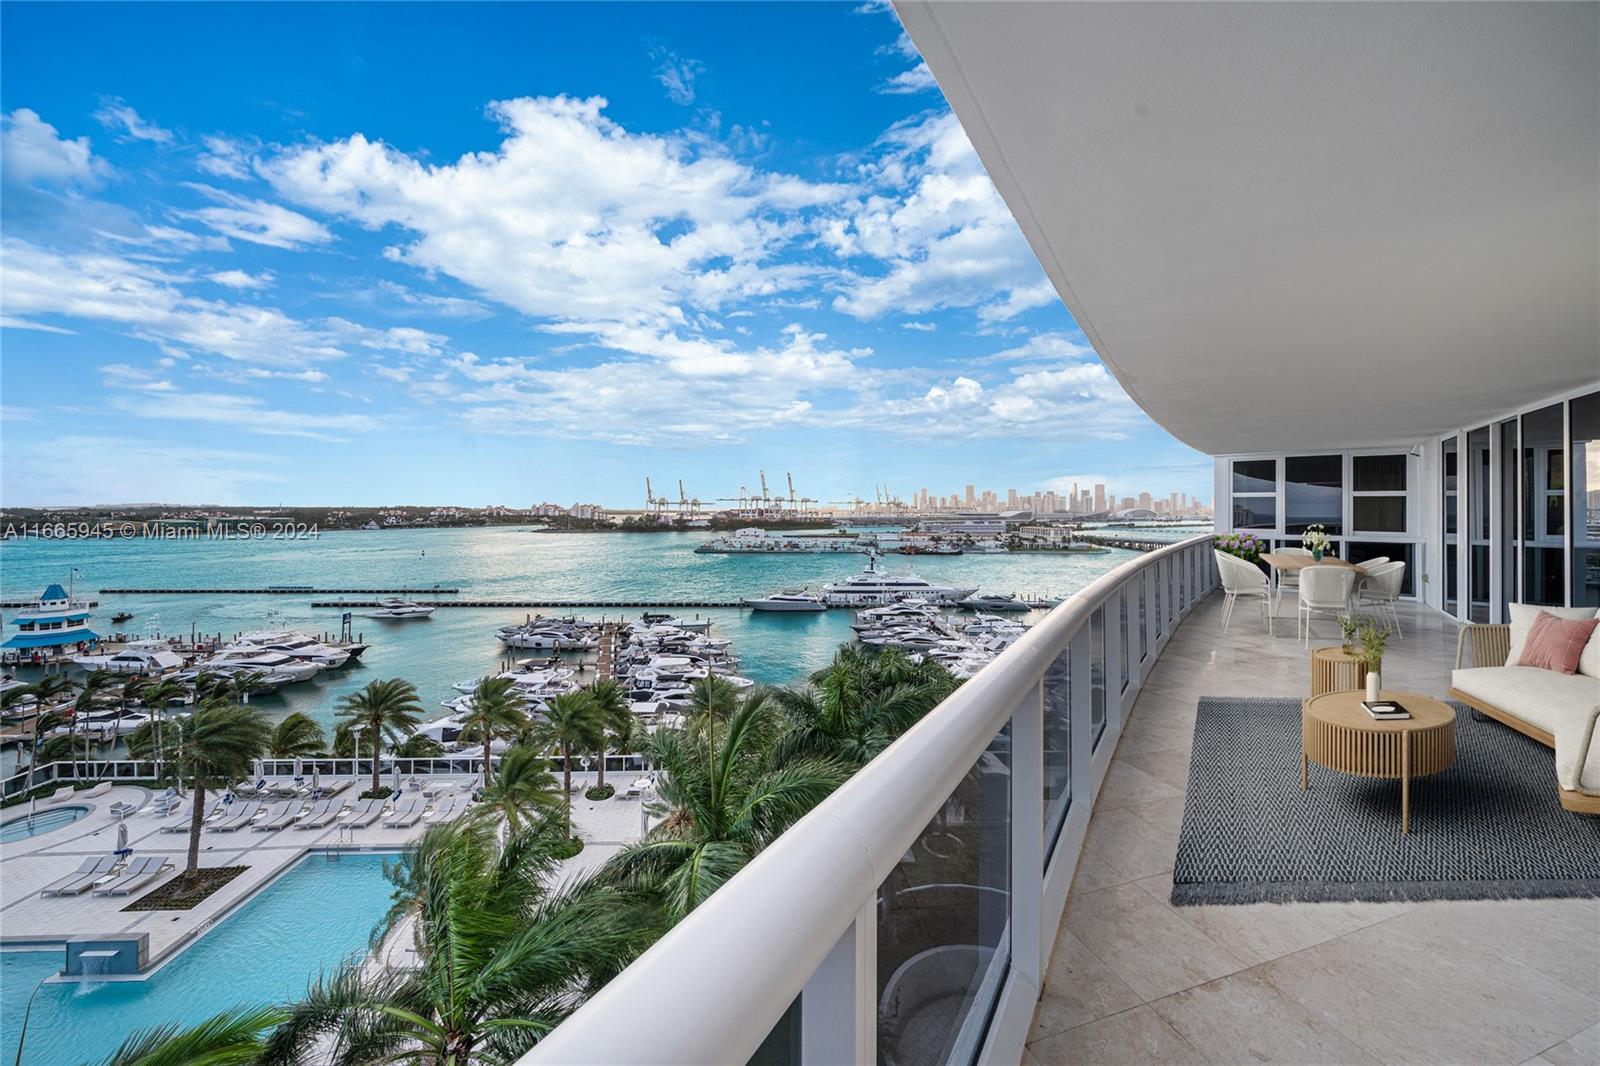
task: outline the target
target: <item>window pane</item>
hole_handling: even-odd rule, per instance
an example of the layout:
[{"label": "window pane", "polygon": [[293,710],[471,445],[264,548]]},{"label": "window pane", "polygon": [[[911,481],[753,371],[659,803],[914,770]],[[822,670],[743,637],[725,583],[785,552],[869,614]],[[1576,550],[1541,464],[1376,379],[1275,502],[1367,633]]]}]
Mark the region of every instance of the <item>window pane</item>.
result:
[{"label": "window pane", "polygon": [[1233,500],[1233,527],[1237,529],[1276,529],[1276,499],[1272,496],[1235,496]]},{"label": "window pane", "polygon": [[1467,494],[1470,519],[1467,525],[1470,541],[1469,569],[1470,593],[1469,618],[1475,622],[1487,622],[1489,617],[1490,577],[1490,497],[1491,473],[1490,429],[1486,426],[1470,431],[1467,438],[1468,460]]},{"label": "window pane", "polygon": [[748,1066],[788,1066],[801,1063],[801,997],[797,996],[748,1062]]},{"label": "window pane", "polygon": [[1407,469],[1408,457],[1404,454],[1354,456],[1352,460],[1353,491],[1358,492],[1399,492],[1407,490]]},{"label": "window pane", "polygon": [[1148,658],[1150,641],[1150,632],[1148,626],[1148,580],[1146,576],[1147,572],[1140,574],[1136,580],[1137,584],[1138,609],[1137,618],[1140,635],[1139,641],[1141,662]]},{"label": "window pane", "polygon": [[1071,689],[1070,647],[1061,653],[1047,670],[1043,680],[1044,800],[1044,825],[1045,861],[1047,866],[1057,836],[1070,808],[1071,792]]},{"label": "window pane", "polygon": [[1401,533],[1406,532],[1406,498],[1399,496],[1354,496],[1353,501],[1353,520],[1354,530],[1360,532],[1388,532]]},{"label": "window pane", "polygon": [[1276,460],[1270,458],[1264,460],[1236,460],[1233,464],[1233,493],[1276,493]]},{"label": "window pane", "polygon": [[1563,414],[1561,405],[1555,404],[1523,416],[1522,421],[1523,575],[1522,601],[1526,603],[1542,605],[1561,605],[1565,603],[1567,592],[1564,558],[1565,527]]},{"label": "window pane", "polygon": [[1342,457],[1337,455],[1288,457],[1285,461],[1285,533],[1304,533],[1310,524],[1321,524],[1330,535],[1342,534]]},{"label": "window pane", "polygon": [[1572,524],[1572,606],[1600,606],[1600,393],[1593,393],[1570,402],[1569,414],[1571,429],[1570,451],[1572,458],[1570,489]]},{"label": "window pane", "polygon": [[1130,680],[1129,665],[1131,657],[1130,630],[1129,619],[1130,613],[1128,599],[1130,592],[1125,585],[1117,597],[1120,629],[1120,647],[1119,664],[1120,682],[1119,693],[1126,690]]},{"label": "window pane", "polygon": [[876,963],[879,1007],[877,1056],[879,1063],[972,1063],[976,1058],[1008,969],[1010,947],[1006,935],[1010,900],[1010,723],[993,740],[879,889]]},{"label": "window pane", "polygon": [[1090,622],[1091,674],[1091,717],[1092,735],[1091,750],[1097,747],[1105,727],[1106,717],[1106,687],[1105,612],[1103,608],[1093,611]]},{"label": "window pane", "polygon": [[1501,464],[1500,473],[1501,478],[1499,520],[1501,527],[1497,553],[1501,579],[1498,617],[1502,621],[1506,620],[1505,604],[1519,601],[1516,589],[1518,549],[1517,530],[1517,503],[1518,443],[1517,438],[1518,420],[1514,418],[1502,422],[1499,427]]},{"label": "window pane", "polygon": [[1406,563],[1401,585],[1401,595],[1409,597],[1415,594],[1416,545],[1408,543],[1394,543],[1374,541],[1357,541],[1345,543],[1346,558],[1353,563],[1361,563],[1370,559],[1383,558],[1393,561],[1398,560]]},{"label": "window pane", "polygon": [[1444,579],[1444,609],[1446,613],[1456,614],[1458,594],[1457,548],[1459,540],[1457,504],[1457,439],[1452,435],[1441,442],[1441,489],[1444,524],[1444,557],[1443,561]]}]

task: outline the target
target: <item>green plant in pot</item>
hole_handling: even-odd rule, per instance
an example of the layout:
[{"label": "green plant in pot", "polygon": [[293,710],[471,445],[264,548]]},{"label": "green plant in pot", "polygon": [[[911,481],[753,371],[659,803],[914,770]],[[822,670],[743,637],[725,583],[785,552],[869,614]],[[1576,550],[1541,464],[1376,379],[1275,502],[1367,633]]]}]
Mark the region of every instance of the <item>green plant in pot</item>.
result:
[{"label": "green plant in pot", "polygon": [[1303,535],[1302,543],[1303,547],[1311,552],[1314,560],[1320,562],[1329,549],[1330,541],[1323,524],[1310,524]]},{"label": "green plant in pot", "polygon": [[1341,630],[1342,644],[1341,650],[1348,655],[1355,655],[1356,635],[1360,625],[1359,617],[1347,613],[1339,615],[1337,620]]},{"label": "green plant in pot", "polygon": [[1378,700],[1381,690],[1381,668],[1387,641],[1392,633],[1387,625],[1381,625],[1372,618],[1362,618],[1356,628],[1355,635],[1359,646],[1358,659],[1367,668],[1366,691],[1368,700]]}]

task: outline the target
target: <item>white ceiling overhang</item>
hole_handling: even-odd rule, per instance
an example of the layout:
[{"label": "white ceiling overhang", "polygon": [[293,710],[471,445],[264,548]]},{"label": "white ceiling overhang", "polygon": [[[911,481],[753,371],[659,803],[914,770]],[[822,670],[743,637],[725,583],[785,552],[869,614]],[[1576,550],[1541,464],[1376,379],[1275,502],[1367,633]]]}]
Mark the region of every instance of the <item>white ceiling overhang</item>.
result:
[{"label": "white ceiling overhang", "polygon": [[1345,4],[900,2],[897,10],[1053,283],[1100,356],[1136,401],[1175,436],[1208,453],[1335,447],[1414,439],[1474,423],[1600,379],[1600,4]]}]

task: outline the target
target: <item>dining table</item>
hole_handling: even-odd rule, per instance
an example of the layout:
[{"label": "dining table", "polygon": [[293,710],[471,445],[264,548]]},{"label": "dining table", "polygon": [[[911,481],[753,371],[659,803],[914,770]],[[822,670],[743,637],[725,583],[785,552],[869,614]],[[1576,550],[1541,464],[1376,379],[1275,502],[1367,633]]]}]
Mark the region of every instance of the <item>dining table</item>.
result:
[{"label": "dining table", "polygon": [[1261,553],[1260,559],[1269,566],[1269,596],[1276,612],[1281,592],[1280,577],[1283,573],[1296,573],[1313,566],[1332,566],[1356,571],[1358,584],[1361,577],[1367,574],[1365,566],[1343,560],[1331,555],[1325,555],[1319,560],[1311,556],[1276,552]]}]

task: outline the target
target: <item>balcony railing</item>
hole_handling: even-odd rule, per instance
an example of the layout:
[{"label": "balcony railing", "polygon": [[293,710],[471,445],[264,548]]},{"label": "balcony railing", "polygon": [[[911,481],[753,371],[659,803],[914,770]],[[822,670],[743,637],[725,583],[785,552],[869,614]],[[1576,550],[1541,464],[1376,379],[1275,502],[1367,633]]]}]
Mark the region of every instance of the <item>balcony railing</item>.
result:
[{"label": "balcony railing", "polygon": [[1129,709],[1176,624],[1217,583],[1208,534],[1132,559],[1072,596],[768,848],[538,1045],[522,1063],[692,1063],[750,1061],[938,1063],[1019,1060],[1093,805]]}]

